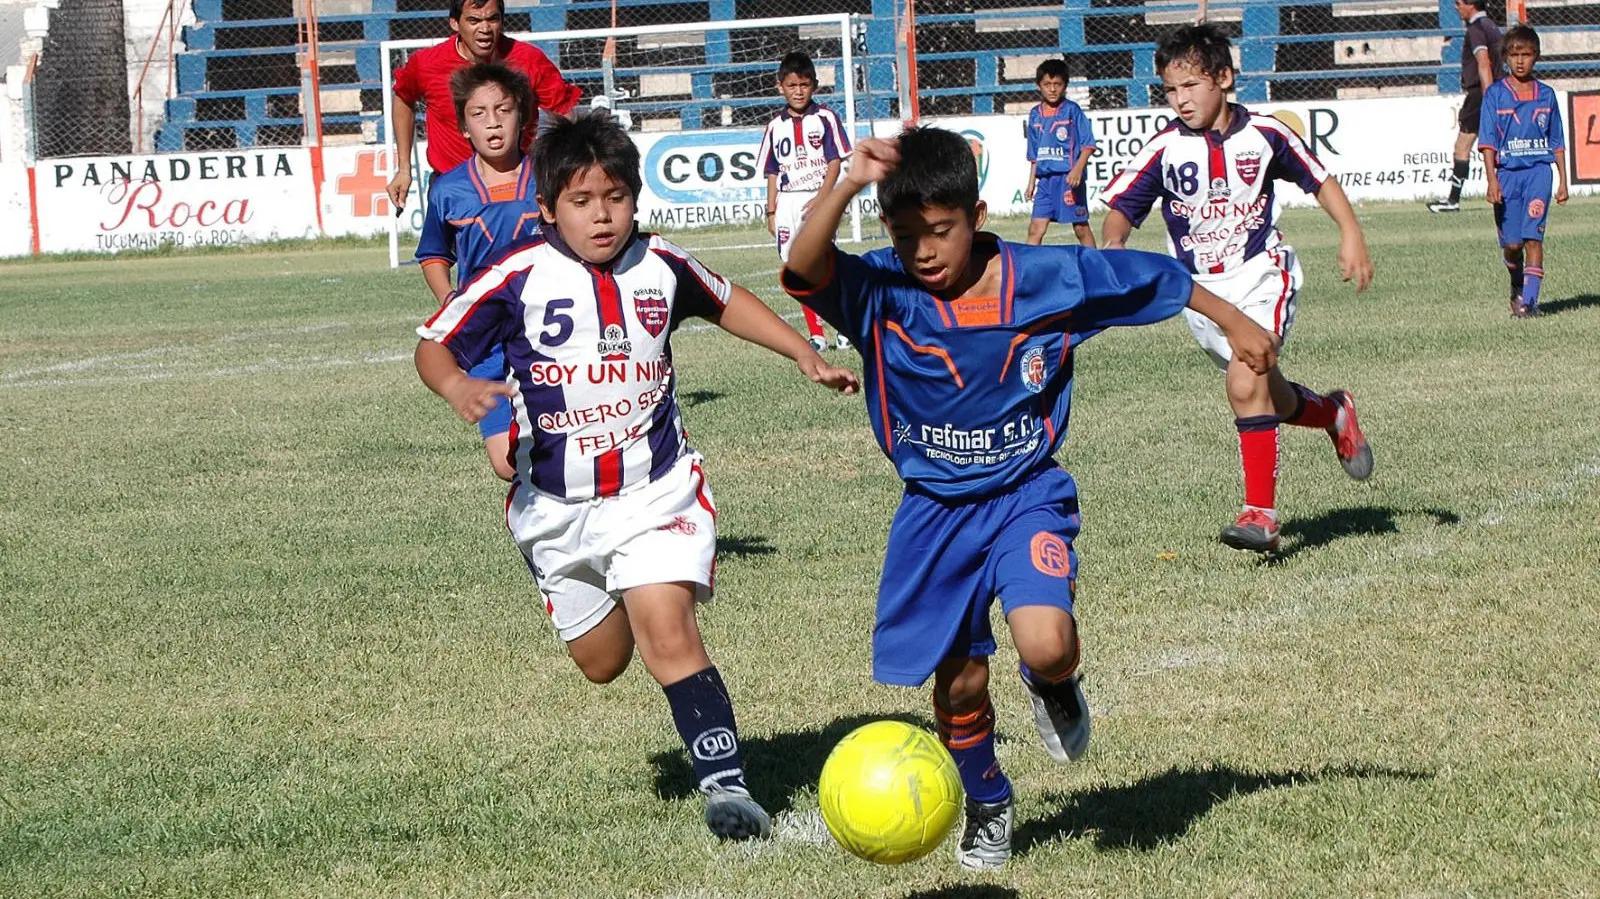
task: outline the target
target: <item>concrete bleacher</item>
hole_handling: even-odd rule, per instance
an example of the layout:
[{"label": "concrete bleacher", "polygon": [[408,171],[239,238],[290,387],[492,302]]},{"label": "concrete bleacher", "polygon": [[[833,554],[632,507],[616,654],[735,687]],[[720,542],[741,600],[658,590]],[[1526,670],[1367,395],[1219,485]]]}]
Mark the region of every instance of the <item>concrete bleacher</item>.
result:
[{"label": "concrete bleacher", "polygon": [[[1159,32],[1195,17],[1195,0],[1056,0],[918,0],[918,59],[921,112],[927,115],[1009,112],[1034,102],[1033,71],[1039,60],[1067,49],[1074,91],[1098,108],[1160,104],[1161,98],[1151,55]],[[1459,19],[1450,0],[1217,0],[1207,14],[1230,30],[1237,40],[1243,101],[1293,100],[1458,90]],[[184,29],[186,49],[177,59],[177,91],[155,143],[160,151],[300,143],[305,127],[293,0],[194,0],[195,24]],[[775,103],[767,74],[783,51],[806,42],[796,28],[750,36],[734,49],[715,33],[623,42],[617,71],[636,120],[653,129],[755,124]],[[320,99],[324,143],[383,141],[380,40],[443,37],[448,34],[442,0],[322,0],[318,19]],[[871,14],[860,55],[873,61],[864,91],[871,115],[892,115],[893,0],[619,0],[620,23],[693,22],[843,12]],[[1530,0],[1532,10],[1560,11],[1559,20],[1580,23],[1547,32],[1543,73],[1559,83],[1600,77],[1600,0]],[[507,6],[507,32],[597,28],[610,24],[611,0],[557,0],[536,6]],[[587,99],[600,91],[598,41],[543,44]],[[842,73],[823,71],[824,101]]]}]

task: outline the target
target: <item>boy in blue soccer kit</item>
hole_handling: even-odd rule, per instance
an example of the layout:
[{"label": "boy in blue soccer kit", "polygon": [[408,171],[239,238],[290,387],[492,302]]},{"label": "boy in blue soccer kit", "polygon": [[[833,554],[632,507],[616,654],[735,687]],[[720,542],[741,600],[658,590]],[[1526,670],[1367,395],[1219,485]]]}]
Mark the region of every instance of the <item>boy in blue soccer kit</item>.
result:
[{"label": "boy in blue soccer kit", "polygon": [[1031,172],[1023,198],[1033,202],[1027,244],[1040,245],[1051,221],[1071,223],[1079,244],[1094,248],[1095,241],[1089,218],[1084,171],[1087,161],[1097,150],[1091,124],[1079,105],[1064,96],[1069,72],[1063,59],[1047,59],[1036,68],[1036,82],[1042,101],[1030,109],[1025,127],[1026,150]]},{"label": "boy in blue soccer kit", "polygon": [[[875,437],[905,483],[905,493],[890,529],[873,631],[873,675],[880,682],[915,687],[934,677],[934,705],[941,739],[955,758],[967,796],[966,822],[956,857],[966,868],[998,867],[1010,857],[1013,797],[995,758],[987,658],[996,649],[987,611],[998,596],[1018,652],[1037,725],[1052,758],[1065,762],[1086,751],[1090,713],[1076,677],[1080,649],[1073,612],[1078,511],[1075,481],[1051,458],[1065,437],[1071,398],[1073,347],[1109,326],[1153,323],[1189,307],[1214,318],[1230,337],[1237,356],[1263,371],[1275,362],[1275,340],[1236,309],[1195,284],[1180,264],[1160,255],[1130,251],[1104,253],[1075,246],[1035,247],[1010,243],[978,230],[985,220],[973,154],[962,136],[935,128],[911,128],[895,140],[870,139],[859,144],[837,188],[818,200],[795,242],[782,277],[785,289],[850,338],[864,359],[867,409]],[[841,217],[858,192],[874,181],[893,247],[856,257],[832,244]]]},{"label": "boy in blue soccer kit", "polygon": [[1555,91],[1532,75],[1540,50],[1538,33],[1526,26],[1518,26],[1505,33],[1503,48],[1510,76],[1491,85],[1485,93],[1479,126],[1479,149],[1485,161],[1489,203],[1493,204],[1504,260],[1510,274],[1510,311],[1515,318],[1536,316],[1544,269],[1543,243],[1550,199],[1552,162],[1558,178],[1554,199],[1563,205],[1567,200],[1565,141]]},{"label": "boy in blue soccer kit", "polygon": [[[534,95],[525,75],[498,64],[483,63],[456,70],[450,82],[458,120],[474,152],[464,163],[432,180],[423,225],[416,253],[426,283],[441,307],[451,297],[450,268],[455,266],[458,289],[499,258],[540,238],[540,222],[531,165],[521,151],[519,136],[534,110]],[[494,409],[477,423],[495,474],[509,482],[516,472],[508,453],[512,415],[510,402],[502,396]],[[497,344],[469,370],[472,377],[503,380],[508,372],[503,347]]]}]

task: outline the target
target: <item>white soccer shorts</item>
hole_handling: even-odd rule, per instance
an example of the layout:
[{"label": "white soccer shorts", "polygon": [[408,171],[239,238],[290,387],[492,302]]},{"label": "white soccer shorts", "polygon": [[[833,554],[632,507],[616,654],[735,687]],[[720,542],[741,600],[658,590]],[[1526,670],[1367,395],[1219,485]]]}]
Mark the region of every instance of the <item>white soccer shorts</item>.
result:
[{"label": "white soccer shorts", "polygon": [[781,262],[787,263],[790,247],[803,222],[805,206],[817,197],[820,192],[814,191],[780,191],[777,195],[776,212],[774,216],[774,230]]},{"label": "white soccer shorts", "polygon": [[[1258,254],[1233,271],[1216,275],[1198,274],[1194,280],[1240,309],[1253,321],[1279,338],[1280,348],[1286,342],[1295,314],[1297,293],[1302,283],[1302,271],[1297,255],[1291,246],[1281,244],[1275,248]],[[1186,308],[1185,316],[1193,336],[1219,367],[1225,370],[1233,356],[1231,346],[1220,328],[1208,318]]]},{"label": "white soccer shorts", "polygon": [[624,590],[642,585],[672,582],[696,583],[696,600],[711,599],[715,560],[715,508],[699,454],[691,452],[680,458],[664,476],[613,497],[568,501],[545,494],[518,483],[507,503],[507,523],[513,538],[531,567],[556,633],[568,643],[597,626],[615,606]]}]

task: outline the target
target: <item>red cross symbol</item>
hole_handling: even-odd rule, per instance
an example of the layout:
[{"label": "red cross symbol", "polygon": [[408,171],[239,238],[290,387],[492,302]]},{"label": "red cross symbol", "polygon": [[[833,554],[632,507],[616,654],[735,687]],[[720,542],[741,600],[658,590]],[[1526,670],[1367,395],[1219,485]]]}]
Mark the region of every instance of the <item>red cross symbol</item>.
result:
[{"label": "red cross symbol", "polygon": [[[389,214],[389,202],[386,192],[388,179],[378,172],[380,155],[386,157],[386,151],[361,151],[357,156],[354,173],[339,176],[336,180],[336,192],[351,196],[353,214],[358,217]],[[385,157],[382,168],[387,168]]]}]

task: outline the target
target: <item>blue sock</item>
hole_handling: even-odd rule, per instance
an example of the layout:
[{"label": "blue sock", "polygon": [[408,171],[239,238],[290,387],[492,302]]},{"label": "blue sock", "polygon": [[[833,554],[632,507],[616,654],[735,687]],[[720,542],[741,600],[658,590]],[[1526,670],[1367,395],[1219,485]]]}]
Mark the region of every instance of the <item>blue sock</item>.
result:
[{"label": "blue sock", "polygon": [[981,709],[965,714],[957,715],[942,708],[935,701],[935,712],[940,740],[947,747],[955,761],[965,792],[970,799],[987,804],[1003,801],[1011,796],[1011,784],[999,767],[995,754],[994,726],[995,716],[991,702],[986,695]]},{"label": "blue sock", "polygon": [[1524,280],[1522,292],[1522,301],[1524,306],[1530,310],[1537,308],[1542,281],[1543,271],[1542,267],[1530,266],[1524,266]]},{"label": "blue sock", "polygon": [[699,790],[704,791],[713,787],[746,791],[735,721],[730,698],[716,667],[712,666],[663,688],[670,705],[676,727],[688,750]]}]

